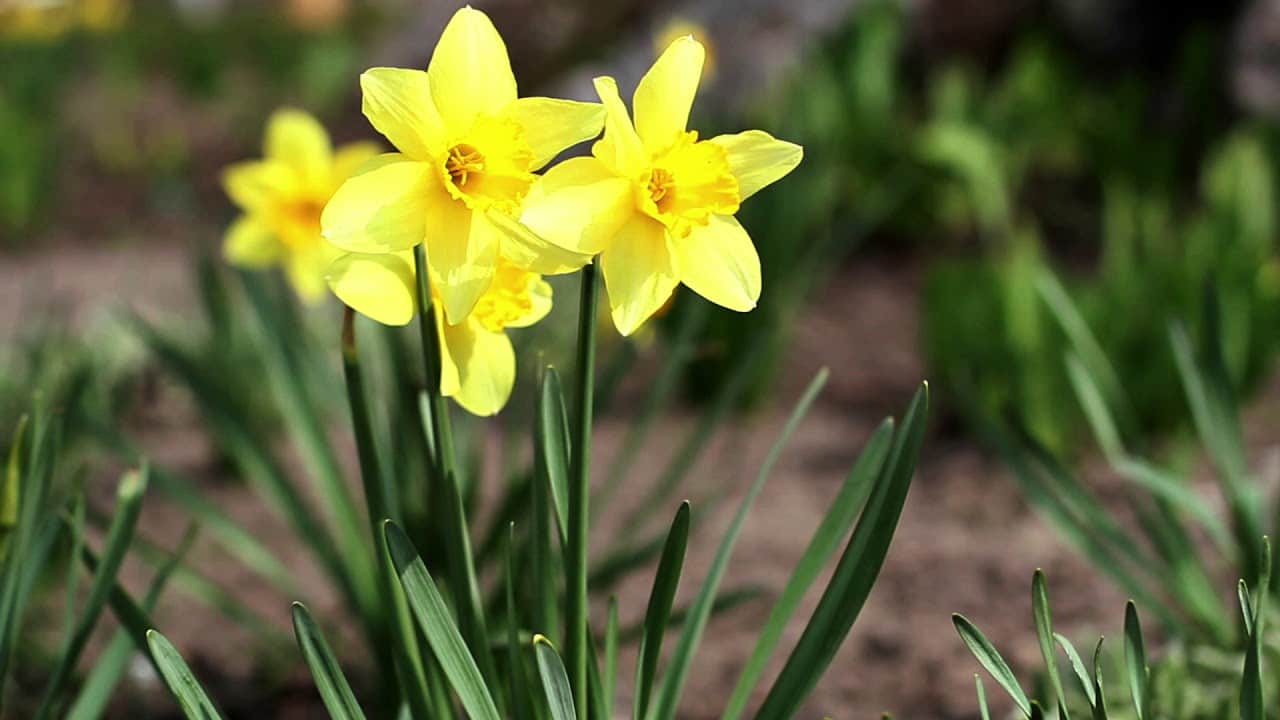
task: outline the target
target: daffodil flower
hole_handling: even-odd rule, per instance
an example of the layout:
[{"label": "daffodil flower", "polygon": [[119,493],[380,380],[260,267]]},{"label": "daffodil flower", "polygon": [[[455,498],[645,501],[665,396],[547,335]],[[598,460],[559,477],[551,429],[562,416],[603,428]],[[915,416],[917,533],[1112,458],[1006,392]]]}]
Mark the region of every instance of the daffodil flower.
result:
[{"label": "daffodil flower", "polygon": [[622,335],[629,335],[666,302],[679,282],[716,304],[741,312],[754,308],[761,290],[760,261],[750,237],[734,217],[742,201],[794,169],[802,158],[802,148],[757,130],[700,140],[696,131],[685,130],[706,52],[691,36],[672,42],[639,83],[633,98],[634,125],[611,77],[596,78],[595,85],[607,111],[603,138],[594,144],[591,157],[571,158],[548,171],[526,201],[521,222],[535,233],[567,249],[588,254],[599,254],[613,319]]},{"label": "daffodil flower", "polygon": [[[492,281],[463,322],[452,325],[443,322],[439,303],[434,303],[440,335],[442,367],[441,391],[471,413],[482,416],[493,415],[505,405],[513,387],[516,370],[514,349],[506,333],[507,328],[526,328],[544,317],[552,307],[552,289],[540,275],[520,268],[503,258],[498,258]],[[348,253],[339,256],[330,267],[328,281],[333,292],[351,308],[383,324],[406,325],[416,314],[416,279],[412,251],[402,251],[397,253],[371,254]]]},{"label": "daffodil flower", "polygon": [[323,236],[342,249],[362,254],[397,253],[425,242],[433,289],[438,290],[449,324],[461,324],[489,286],[501,256],[526,269],[545,274],[569,272],[583,266],[589,258],[565,251],[531,234],[516,222],[524,199],[535,180],[535,172],[568,147],[600,134],[604,109],[598,104],[537,97],[519,98],[504,42],[486,15],[468,7],[458,11],[445,28],[426,71],[390,68],[373,68],[362,74],[363,110],[370,123],[398,149],[373,168],[344,184],[323,212]]},{"label": "daffodil flower", "polygon": [[245,267],[282,266],[299,295],[310,302],[323,297],[325,289],[324,273],[338,251],[321,239],[320,220],[323,207],[338,188],[357,169],[380,152],[377,144],[364,142],[347,145],[334,152],[327,131],[312,117],[298,110],[281,110],[272,115],[267,124],[263,159],[229,165],[222,178],[225,191],[244,214],[228,228],[222,249],[228,262]]}]

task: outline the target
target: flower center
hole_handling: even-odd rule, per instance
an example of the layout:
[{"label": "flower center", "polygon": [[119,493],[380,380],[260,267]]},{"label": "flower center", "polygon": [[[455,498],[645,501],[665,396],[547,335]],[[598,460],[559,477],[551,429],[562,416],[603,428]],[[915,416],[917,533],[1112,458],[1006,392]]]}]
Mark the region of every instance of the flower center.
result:
[{"label": "flower center", "polygon": [[321,216],[325,203],[315,199],[299,199],[282,204],[276,214],[276,233],[286,246],[293,249],[308,246],[318,241],[321,235]]},{"label": "flower center", "polygon": [[485,169],[485,159],[478,149],[466,143],[460,143],[449,150],[445,165],[445,169],[454,185],[461,190],[465,190],[466,186],[472,175],[481,174]]},{"label": "flower center", "polygon": [[695,226],[706,224],[712,214],[731,214],[737,211],[740,199],[738,183],[728,163],[727,153],[722,147],[707,141],[698,142],[696,132],[687,132],[672,147],[653,159],[653,166],[637,188],[638,204],[641,210],[665,224],[674,233],[683,237]]}]

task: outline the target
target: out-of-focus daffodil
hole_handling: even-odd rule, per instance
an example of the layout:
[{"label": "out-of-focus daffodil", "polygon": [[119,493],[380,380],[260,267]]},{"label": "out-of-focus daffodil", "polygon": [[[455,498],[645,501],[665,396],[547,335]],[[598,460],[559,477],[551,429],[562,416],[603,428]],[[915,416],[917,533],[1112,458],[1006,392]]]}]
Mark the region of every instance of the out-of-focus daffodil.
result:
[{"label": "out-of-focus daffodil", "polygon": [[676,17],[669,20],[654,37],[654,53],[659,56],[674,42],[686,36],[691,36],[704,46],[705,55],[702,71],[702,81],[708,81],[714,78],[716,67],[716,47],[707,28],[699,23],[684,17]]},{"label": "out-of-focus daffodil", "polygon": [[589,259],[542,241],[520,226],[517,219],[538,170],[566,148],[599,134],[605,113],[599,104],[535,97],[519,98],[504,42],[486,15],[469,7],[458,11],[446,26],[426,71],[376,67],[361,75],[364,115],[400,152],[384,156],[381,165],[344,183],[324,211],[322,223],[325,238],[344,250],[363,254],[396,253],[425,242],[432,283],[439,294],[449,324],[461,324],[491,283],[501,255],[518,266],[542,274],[568,272],[582,266]]},{"label": "out-of-focus daffodil", "polygon": [[[493,415],[505,405],[513,387],[516,370],[515,352],[505,329],[528,327],[543,318],[552,308],[552,289],[539,275],[520,268],[500,257],[496,264],[492,281],[463,322],[452,325],[443,322],[439,303],[435,304],[440,335],[442,364],[441,393],[454,399],[469,412],[482,416]],[[406,325],[416,314],[416,274],[411,250],[394,253],[372,254],[347,253],[338,257],[330,267],[327,279],[333,292],[351,308],[379,322],[390,325]]]},{"label": "out-of-focus daffodil", "polygon": [[130,10],[130,0],[2,0],[0,4],[0,35],[33,39],[49,40],[81,27],[94,32],[104,32],[116,29],[123,23]]},{"label": "out-of-focus daffodil", "polygon": [[599,254],[614,322],[621,334],[628,336],[665,303],[679,282],[720,306],[740,311],[753,309],[761,291],[760,259],[748,235],[734,217],[742,201],[793,170],[801,160],[803,148],[755,130],[703,140],[685,128],[705,57],[702,45],[689,36],[672,43],[640,82],[633,97],[634,125],[611,77],[596,78],[595,85],[606,109],[605,136],[593,145],[592,156],[567,160],[548,171],[526,201],[522,224],[574,253]]},{"label": "out-of-focus daffodil", "polygon": [[380,150],[375,143],[354,143],[334,150],[326,130],[310,115],[293,109],[275,112],[267,124],[263,159],[232,164],[223,173],[223,185],[230,198],[244,213],[227,231],[222,251],[229,262],[246,267],[282,266],[299,295],[310,302],[323,298],[325,270],[340,252],[321,239],[321,211],[340,185]]}]

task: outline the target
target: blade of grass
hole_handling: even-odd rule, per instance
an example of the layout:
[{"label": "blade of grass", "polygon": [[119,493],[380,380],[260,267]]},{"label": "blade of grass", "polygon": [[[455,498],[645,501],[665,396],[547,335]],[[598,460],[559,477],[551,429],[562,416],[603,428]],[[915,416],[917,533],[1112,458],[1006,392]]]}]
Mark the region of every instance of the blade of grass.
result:
[{"label": "blade of grass", "polygon": [[1031,716],[1031,703],[1005,660],[981,631],[961,614],[952,615],[954,625],[962,640],[979,662],[1011,697],[1022,714],[1027,717]]},{"label": "blade of grass", "polygon": [[570,441],[568,421],[559,374],[554,368],[549,366],[544,369],[540,391],[535,427],[535,444],[536,472],[542,483],[544,489],[548,490],[561,543],[566,543],[568,510]]},{"label": "blade of grass", "polygon": [[63,647],[58,663],[51,675],[35,718],[42,720],[55,713],[62,693],[75,668],[104,607],[135,530],[147,483],[147,470],[145,464],[141,469],[128,472],[122,477],[117,492],[116,511],[104,542],[103,558],[91,582],[85,603],[74,632]]},{"label": "blade of grass", "polygon": [[335,720],[364,720],[365,716],[354,696],[353,692],[336,658],[310,613],[302,603],[296,602],[292,604],[292,620],[298,645],[315,681],[316,687],[331,718]]},{"label": "blade of grass", "polygon": [[617,684],[619,645],[619,626],[618,603],[616,596],[610,596],[607,614],[604,645],[604,667],[602,683],[602,695],[606,704],[606,718],[612,718]]},{"label": "blade of grass", "polygon": [[829,582],[799,640],[763,702],[757,718],[791,718],[824,673],[850,630],[872,589],[885,560],[910,487],[923,438],[928,409],[928,384],[922,384],[909,404],[900,430],[896,433],[888,460]]},{"label": "blade of grass", "polygon": [[477,664],[461,634],[443,598],[408,537],[392,521],[384,521],[383,527],[391,557],[405,592],[408,603],[435,657],[469,716],[475,720],[500,720],[500,715]]},{"label": "blade of grass", "polygon": [[1073,644],[1063,635],[1054,632],[1054,638],[1063,649],[1069,660],[1070,664],[1091,708],[1096,705],[1096,697],[1091,676],[1082,659]]},{"label": "blade of grass", "polygon": [[541,635],[536,635],[533,640],[545,698],[553,720],[576,720],[577,716],[575,709],[574,698],[564,666],[558,654],[548,639]]},{"label": "blade of grass", "polygon": [[894,421],[890,418],[884,421],[868,441],[854,466],[846,477],[829,511],[824,517],[761,629],[752,654],[741,672],[722,716],[724,720],[737,720],[741,715],[785,629],[803,597],[855,521],[887,459],[893,436]]},{"label": "blade of grass", "polygon": [[147,635],[147,642],[164,681],[186,717],[190,720],[218,720],[222,717],[217,708],[176,649],[165,637],[155,630],[148,630]]},{"label": "blade of grass", "polygon": [[1141,720],[1146,717],[1148,702],[1149,669],[1147,665],[1140,621],[1134,604],[1131,599],[1126,605],[1124,627],[1125,644],[1124,649],[1128,683],[1136,717]]},{"label": "blade of grass", "polygon": [[644,621],[645,634],[639,646],[632,719],[639,720],[646,716],[653,685],[657,675],[657,667],[675,595],[678,588],[688,542],[690,522],[690,507],[687,501],[681,504],[672,522],[653,581]]},{"label": "blade of grass", "polygon": [[1032,603],[1036,632],[1049,681],[1054,697],[1050,699],[1057,705],[1062,720],[1069,720],[1069,712],[1066,706],[1066,697],[1058,668],[1054,647],[1052,619],[1046,581],[1043,571],[1038,568],[1033,575],[1032,592]]},{"label": "blade of grass", "polygon": [[722,539],[690,613],[689,621],[684,625],[663,677],[657,700],[651,707],[647,715],[648,720],[664,720],[674,718],[693,658],[700,643],[720,584],[748,513],[771,473],[790,437],[806,415],[827,379],[828,373],[824,367],[814,378],[799,400],[742,501],[727,531]]}]

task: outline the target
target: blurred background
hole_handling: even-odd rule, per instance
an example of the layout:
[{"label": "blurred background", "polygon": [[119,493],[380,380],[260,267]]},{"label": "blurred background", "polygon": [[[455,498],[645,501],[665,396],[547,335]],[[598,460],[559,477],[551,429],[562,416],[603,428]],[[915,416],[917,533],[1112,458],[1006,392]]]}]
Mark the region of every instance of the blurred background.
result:
[{"label": "blurred background", "polygon": [[[764,294],[758,311],[744,316],[710,307],[687,291],[637,339],[608,338],[602,351],[601,481],[609,493],[629,494],[610,467],[661,477],[686,434],[706,427],[718,440],[688,462],[685,495],[732,498],[796,395],[819,365],[832,367],[832,384],[768,492],[771,511],[749,526],[739,557],[746,590],[777,587],[803,543],[853,448],[927,376],[941,402],[923,465],[881,584],[813,705],[839,718],[891,711],[905,717],[973,717],[971,665],[948,625],[951,610],[980,618],[1017,667],[1035,657],[1025,579],[1040,565],[1057,581],[1058,624],[1115,633],[1122,595],[1033,513],[993,449],[993,427],[1011,420],[1058,457],[1110,487],[1064,358],[1086,333],[1124,391],[1123,432],[1135,442],[1195,467],[1185,443],[1191,419],[1167,336],[1170,319],[1221,338],[1225,376],[1245,409],[1247,448],[1266,467],[1279,467],[1280,389],[1274,374],[1280,316],[1275,165],[1280,155],[1280,2],[1115,0],[501,0],[479,3],[505,36],[522,93],[591,99],[591,77],[608,73],[630,88],[669,39],[691,32],[709,47],[709,63],[691,125],[706,135],[757,127],[806,147],[802,167],[746,205],[741,215],[764,261]],[[259,508],[231,466],[206,404],[188,390],[191,376],[207,377],[268,438],[282,422],[259,396],[262,376],[236,272],[220,261],[221,236],[235,214],[218,181],[226,164],[260,155],[263,122],[277,107],[301,107],[321,119],[338,142],[377,138],[361,116],[357,75],[370,65],[425,67],[435,38],[458,4],[439,0],[0,0],[0,437],[7,438],[37,389],[67,416],[76,469],[90,491],[136,448],[174,468],[287,558],[295,541]],[[212,584],[236,591],[249,622],[214,638],[201,631],[213,607],[179,598],[157,610],[173,638],[242,714],[267,702],[282,717],[305,717],[316,707],[295,667],[279,661],[268,635],[287,627],[287,604],[211,548],[198,548]],[[517,458],[501,428],[527,427],[535,363],[565,357],[574,326],[574,303],[560,303],[549,322],[516,340],[523,359],[515,399],[494,430],[473,424],[477,452]],[[716,619],[715,641],[697,661],[692,699],[732,681],[763,612],[746,593],[741,607]],[[281,288],[272,302],[293,321],[315,388],[337,367],[338,302],[301,306]],[[141,534],[162,545],[173,545],[183,529],[161,500],[148,506]],[[140,668],[112,712],[156,708],[156,681]],[[160,332],[196,362],[184,376],[150,333]],[[655,424],[643,445],[624,432],[639,413]],[[343,398],[320,400],[341,421]],[[572,281],[556,280],[557,293],[574,298]],[[1206,287],[1222,312],[1207,315]],[[710,553],[690,548],[695,567]]]}]

